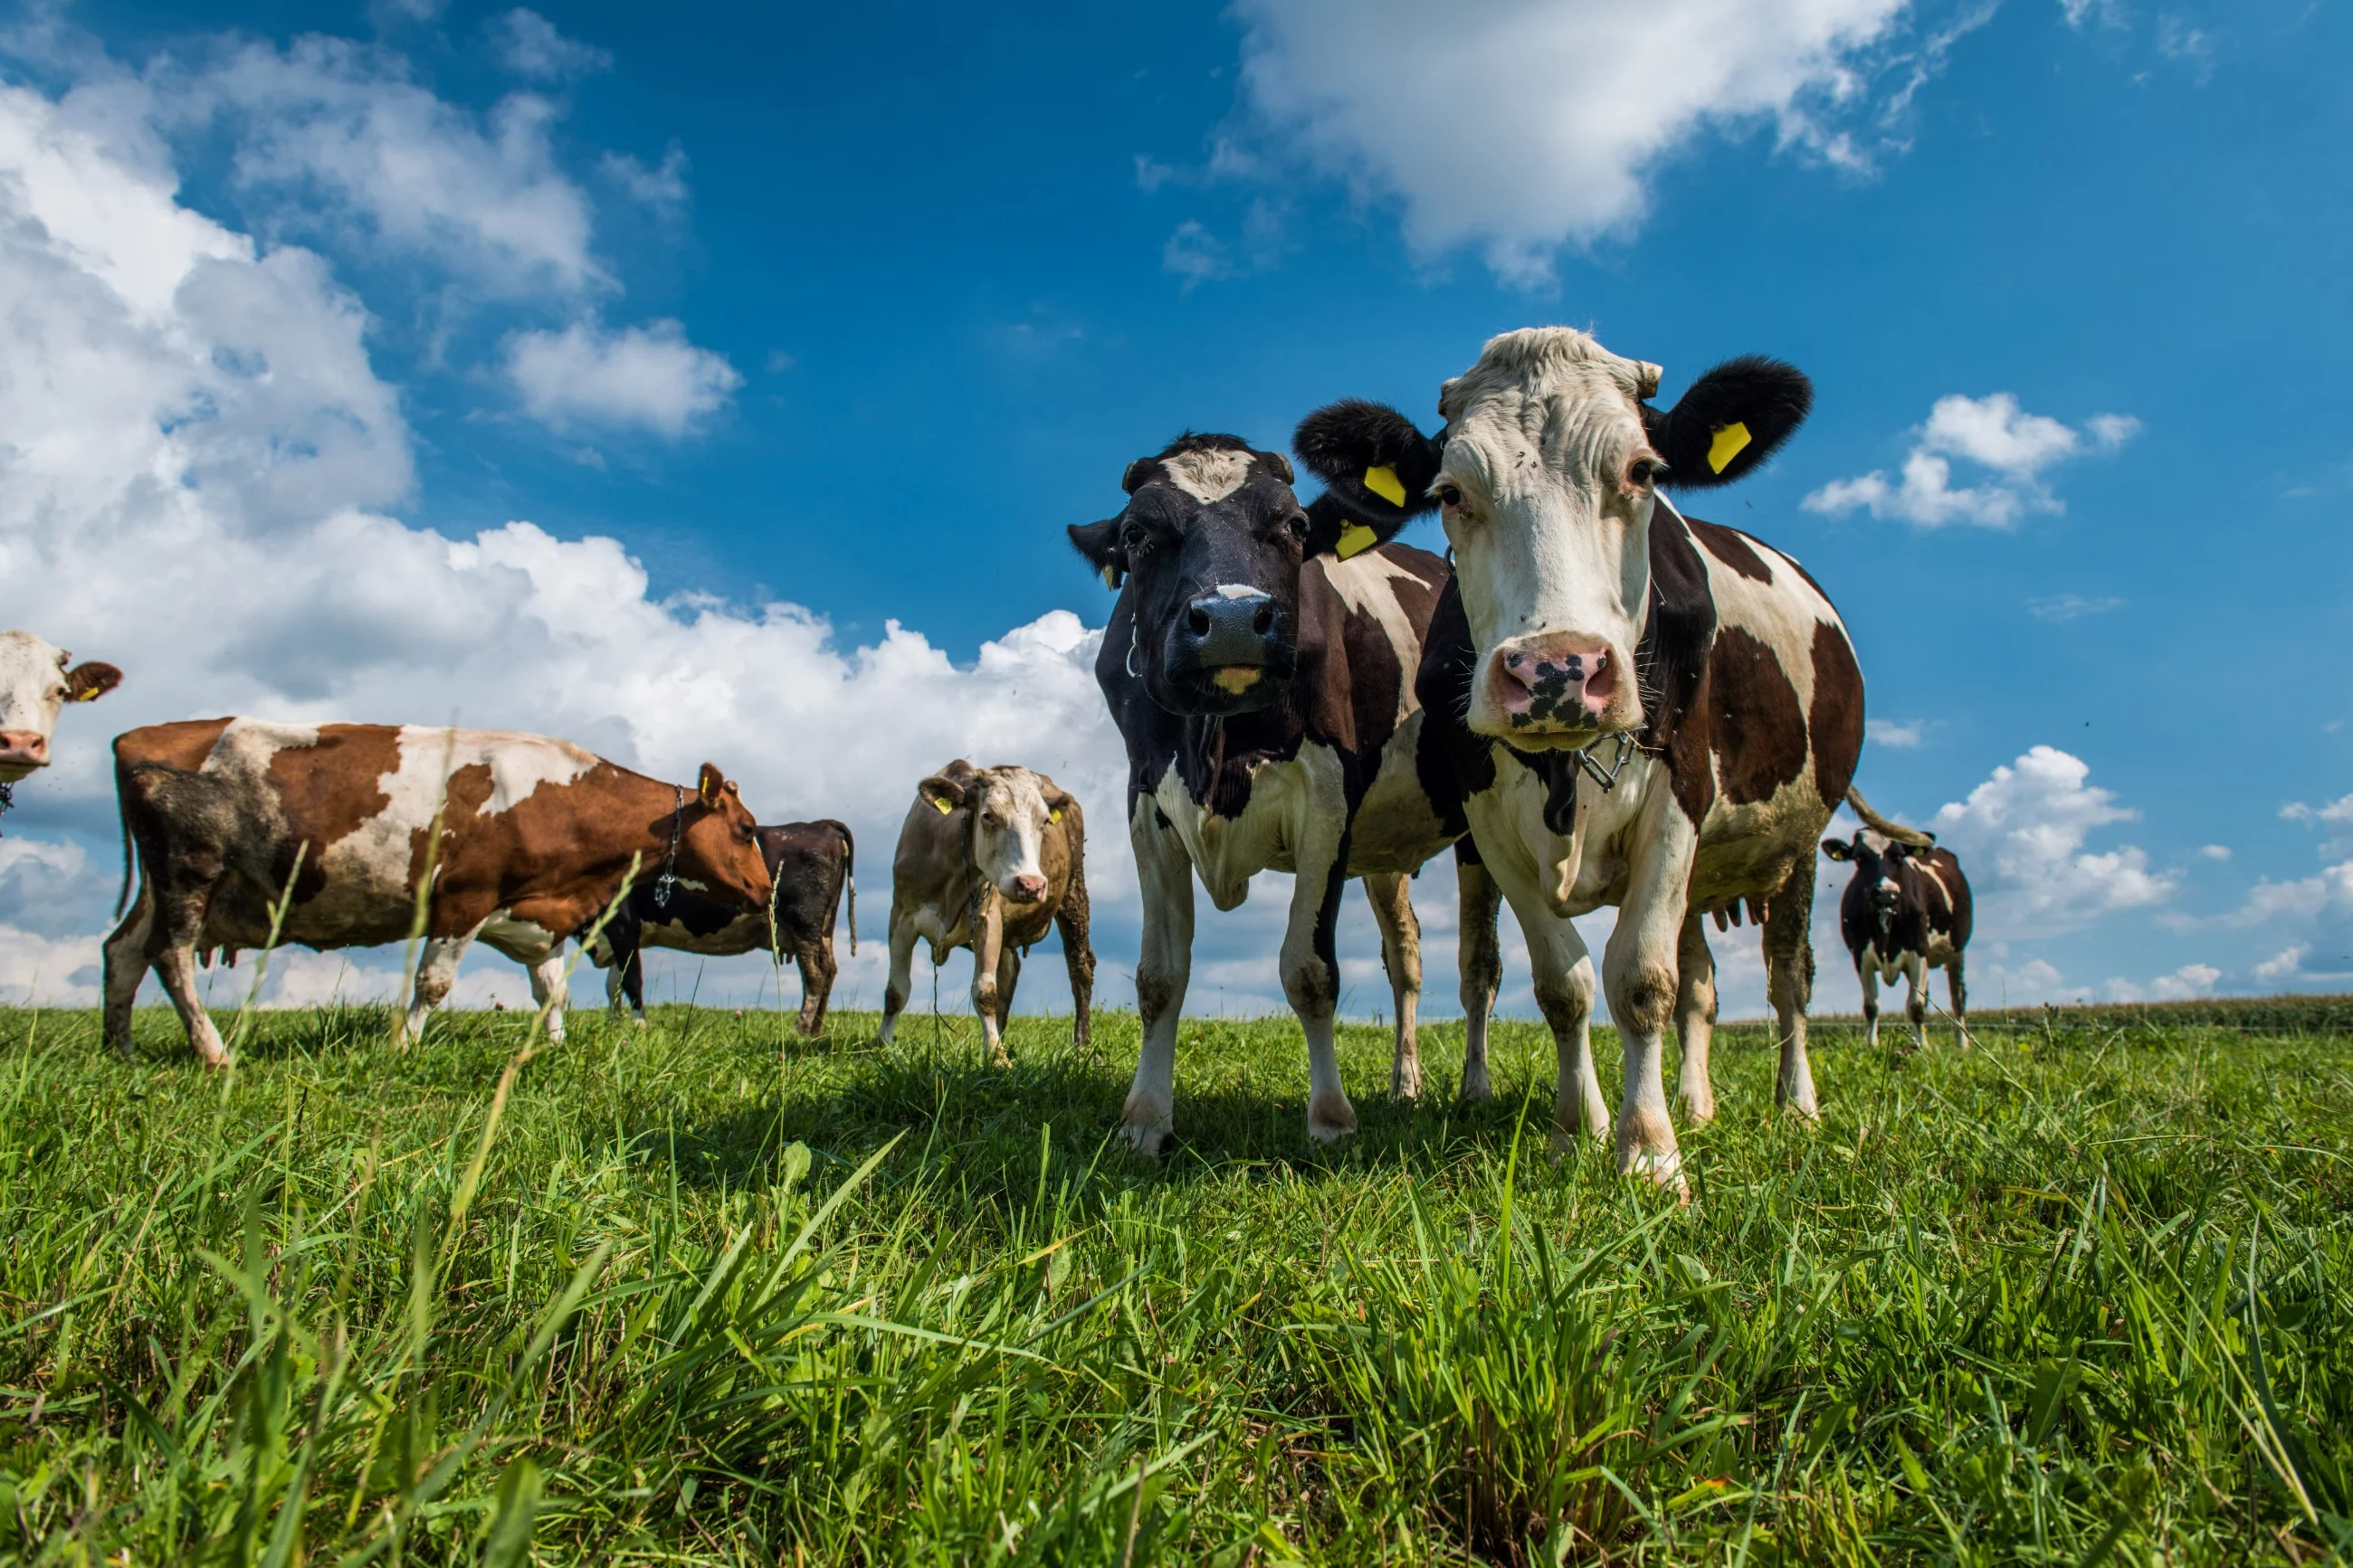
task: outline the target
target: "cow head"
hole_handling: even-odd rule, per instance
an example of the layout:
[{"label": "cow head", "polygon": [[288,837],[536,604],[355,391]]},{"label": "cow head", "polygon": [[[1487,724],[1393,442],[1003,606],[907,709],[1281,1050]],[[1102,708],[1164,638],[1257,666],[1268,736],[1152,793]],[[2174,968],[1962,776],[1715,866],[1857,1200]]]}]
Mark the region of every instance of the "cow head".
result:
[{"label": "cow head", "polygon": [[1230,436],[1187,434],[1159,454],[1130,464],[1122,483],[1130,499],[1121,513],[1101,522],[1070,527],[1071,541],[1115,590],[1124,583],[1134,620],[1127,665],[1156,703],[1174,713],[1219,716],[1258,710],[1275,701],[1299,665],[1299,574],[1306,558],[1342,548],[1345,521],[1328,510],[1316,516],[1301,507],[1292,489],[1293,470],[1285,458]]},{"label": "cow head", "polygon": [[766,908],[774,887],[753,815],[741,800],[737,784],[707,762],[700,771],[697,790],[683,810],[678,848],[678,874],[713,900],[750,909]]},{"label": "cow head", "polygon": [[[1441,387],[1442,436],[1430,441],[1394,410],[1356,402],[1330,405],[1303,421],[1294,445],[1310,468],[1366,520],[1440,508],[1476,654],[1468,721],[1472,729],[1528,749],[1585,746],[1602,734],[1640,730],[1647,717],[1635,656],[1645,626],[1650,588],[1649,531],[1660,488],[1703,488],[1731,482],[1755,468],[1793,431],[1810,407],[1810,385],[1794,368],[1758,357],[1736,360],[1707,373],[1668,411],[1650,406],[1662,374],[1658,366],[1616,355],[1579,331],[1542,327],[1492,338],[1476,364]],[[1408,469],[1431,472],[1426,486],[1394,495]]]},{"label": "cow head", "polygon": [[1867,889],[1874,927],[1883,933],[1887,931],[1903,896],[1902,875],[1917,846],[1896,841],[1868,828],[1859,830],[1849,839],[1825,838],[1820,846],[1823,854],[1832,861],[1853,865],[1856,883]]},{"label": "cow head", "polygon": [[1047,896],[1048,881],[1042,864],[1042,849],[1049,826],[1059,822],[1072,804],[1067,793],[1024,767],[998,766],[966,773],[955,769],[924,779],[917,790],[923,800],[947,815],[964,814],[971,868],[976,877],[1014,904],[1033,905]]},{"label": "cow head", "polygon": [[67,702],[93,700],[114,689],[121,680],[121,671],[108,663],[88,662],[68,668],[69,654],[26,631],[0,632],[0,784],[9,784],[48,763],[50,742],[61,707]]}]

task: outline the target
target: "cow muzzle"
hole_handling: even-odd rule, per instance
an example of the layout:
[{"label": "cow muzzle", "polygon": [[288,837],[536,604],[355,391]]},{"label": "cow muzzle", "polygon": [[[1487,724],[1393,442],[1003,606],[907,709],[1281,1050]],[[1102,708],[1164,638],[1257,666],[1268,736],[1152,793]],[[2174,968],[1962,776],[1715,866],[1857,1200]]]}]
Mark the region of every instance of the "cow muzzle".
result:
[{"label": "cow muzzle", "polygon": [[1488,663],[1485,694],[1506,735],[1563,734],[1633,728],[1640,721],[1640,707],[1623,658],[1606,640],[1577,633],[1546,633],[1513,639],[1498,646]]},{"label": "cow muzzle", "polygon": [[1271,698],[1271,683],[1287,676],[1296,659],[1288,614],[1271,595],[1229,586],[1187,603],[1168,636],[1166,667],[1170,678],[1196,689],[1207,710],[1236,711],[1261,707]]},{"label": "cow muzzle", "polygon": [[1020,874],[1008,879],[1001,889],[1008,900],[1018,904],[1034,905],[1045,897],[1048,887],[1046,877],[1039,874]]},{"label": "cow muzzle", "polygon": [[0,731],[0,778],[19,778],[32,770],[47,766],[49,762],[49,738],[41,732],[30,731]]}]

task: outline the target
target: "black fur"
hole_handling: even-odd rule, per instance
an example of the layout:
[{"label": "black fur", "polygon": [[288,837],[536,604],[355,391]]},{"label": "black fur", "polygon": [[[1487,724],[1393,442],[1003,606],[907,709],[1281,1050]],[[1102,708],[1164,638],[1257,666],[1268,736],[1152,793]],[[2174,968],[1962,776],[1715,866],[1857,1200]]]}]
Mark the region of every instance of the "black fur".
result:
[{"label": "black fur", "polygon": [[[1645,405],[1641,412],[1649,439],[1667,465],[1662,482],[1676,489],[1712,489],[1735,482],[1762,465],[1802,423],[1810,410],[1812,393],[1810,380],[1793,366],[1764,355],[1744,355],[1717,365],[1694,381],[1671,410],[1661,411]],[[1718,474],[1712,469],[1706,458],[1717,431],[1736,422],[1746,426],[1751,440]]]},{"label": "black fur", "polygon": [[[1293,449],[1308,470],[1324,482],[1327,493],[1308,510],[1314,519],[1321,508],[1328,518],[1337,519],[1333,531],[1358,523],[1372,529],[1380,542],[1388,542],[1412,517],[1435,510],[1437,501],[1426,494],[1439,469],[1443,442],[1424,437],[1409,419],[1392,407],[1352,397],[1331,404],[1307,416],[1293,432]],[[1387,466],[1396,473],[1407,499],[1400,508],[1364,485],[1364,473],[1375,466]]]}]

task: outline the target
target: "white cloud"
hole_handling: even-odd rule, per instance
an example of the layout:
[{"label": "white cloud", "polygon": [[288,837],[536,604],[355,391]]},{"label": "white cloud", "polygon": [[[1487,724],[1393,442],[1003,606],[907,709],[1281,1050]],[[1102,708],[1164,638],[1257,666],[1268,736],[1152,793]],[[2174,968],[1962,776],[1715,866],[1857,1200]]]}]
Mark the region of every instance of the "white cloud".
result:
[{"label": "white cloud", "polygon": [[509,71],[535,79],[560,80],[602,70],[611,66],[612,57],[607,50],[563,37],[545,16],[526,8],[514,8],[491,24],[490,33]]},{"label": "white cloud", "polygon": [[1916,721],[1901,722],[1879,719],[1866,719],[1866,739],[1873,743],[1895,749],[1916,749],[1924,743],[1929,721]]},{"label": "white cloud", "polygon": [[1182,222],[1164,247],[1164,270],[1184,279],[1186,291],[1204,281],[1227,279],[1265,270],[1274,265],[1289,247],[1284,233],[1285,213],[1280,205],[1262,198],[1250,203],[1238,242],[1229,246],[1197,219]]},{"label": "white cloud", "polygon": [[1931,823],[1940,839],[1958,851],[1979,895],[1979,931],[2003,942],[2075,931],[2107,913],[2160,904],[2175,891],[2178,874],[2151,870],[2145,852],[2130,845],[2098,852],[2084,847],[2094,830],[2137,817],[2137,814],[2117,805],[2112,791],[2088,784],[2089,765],[2057,748],[2038,744],[2010,764],[1998,767],[1962,801],[1944,805]]},{"label": "white cloud", "polygon": [[689,163],[680,143],[670,142],[659,165],[649,165],[630,155],[608,152],[600,162],[601,170],[638,201],[664,214],[674,215],[685,206],[690,195],[685,177]]},{"label": "white cloud", "polygon": [[2211,78],[2217,48],[2217,37],[2211,33],[2196,26],[2189,17],[2176,11],[2159,16],[2157,35],[2157,44],[2160,54],[2190,66],[2195,79],[2201,84]]},{"label": "white cloud", "polygon": [[2122,607],[2126,601],[2119,597],[2110,596],[2089,597],[2073,593],[2030,599],[2026,603],[2029,612],[2037,618],[2052,624],[2063,624],[2090,616],[2104,614]]},{"label": "white cloud", "polygon": [[2126,25],[2127,13],[2121,0],[2059,0],[2069,26],[2080,29],[2090,23],[2110,28],[2120,28]]},{"label": "white cloud", "polygon": [[[2113,453],[2137,433],[2140,422],[2126,415],[2094,415],[2081,431],[2044,416],[2023,412],[2013,394],[1997,393],[1979,400],[1957,394],[1938,399],[1904,463],[1900,479],[1892,481],[1882,470],[1831,482],[1804,498],[1805,508],[1830,515],[1864,509],[1874,517],[1895,518],[1928,529],[1957,522],[2008,529],[2027,512],[2059,512],[2064,506],[2043,481],[2043,472],[2057,463],[2084,455]],[[1956,486],[1953,479],[1956,459],[1985,471],[1979,482]]]},{"label": "white cloud", "polygon": [[559,429],[574,425],[642,426],[676,438],[726,403],[744,378],[723,356],[688,342],[677,321],[659,321],[647,327],[608,331],[591,322],[576,322],[560,331],[538,331],[515,334],[507,344],[507,371],[530,415]]},{"label": "white cloud", "polygon": [[2309,943],[2296,943],[2286,947],[2272,957],[2254,964],[2253,972],[2256,979],[2274,981],[2295,977],[2301,969],[2305,959],[2311,951]]},{"label": "white cloud", "polygon": [[2326,826],[2331,831],[2319,848],[2324,858],[2353,854],[2353,793],[2333,801],[2316,807],[2299,802],[2284,805],[2278,814],[2283,819],[2301,823],[2308,826]]},{"label": "white cloud", "polygon": [[2233,852],[2230,847],[2220,844],[2208,844],[2200,847],[2198,852],[2203,858],[2219,862],[2227,862],[2232,858]]},{"label": "white cloud", "polygon": [[[1546,281],[1556,248],[1632,232],[1648,212],[1651,180],[1672,154],[1710,130],[1736,134],[1769,122],[1781,142],[1832,164],[1861,170],[1895,139],[1892,123],[1957,37],[1991,14],[1982,5],[1905,48],[1905,0],[1785,0],[1765,6],[1735,0],[1494,0],[1436,6],[1411,0],[1243,0],[1245,97],[1269,139],[1368,195],[1400,202],[1408,242],[1425,256],[1477,244],[1496,273],[1520,284]],[[1902,84],[1883,94],[1872,85],[1883,75]]]}]

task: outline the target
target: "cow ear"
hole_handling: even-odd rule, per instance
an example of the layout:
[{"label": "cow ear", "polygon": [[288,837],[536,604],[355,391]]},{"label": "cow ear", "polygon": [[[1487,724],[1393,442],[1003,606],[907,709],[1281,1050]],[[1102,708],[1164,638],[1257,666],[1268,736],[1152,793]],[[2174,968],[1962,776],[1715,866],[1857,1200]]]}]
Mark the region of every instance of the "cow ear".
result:
[{"label": "cow ear", "polygon": [[69,700],[79,701],[93,700],[108,693],[121,684],[123,673],[115,666],[98,661],[85,661],[66,674]]},{"label": "cow ear", "polygon": [[1662,481],[1672,489],[1706,489],[1733,483],[1763,464],[1803,421],[1810,409],[1811,387],[1808,377],[1789,364],[1765,356],[1752,355],[1733,359],[1710,370],[1689,387],[1672,409],[1662,412],[1644,405],[1642,412],[1647,436],[1667,467]]},{"label": "cow ear", "polygon": [[1044,798],[1050,811],[1050,822],[1060,824],[1067,814],[1076,818],[1078,812],[1077,801],[1068,793],[1055,787],[1045,792]]},{"label": "cow ear", "polygon": [[943,815],[951,814],[964,804],[965,792],[963,784],[944,774],[934,774],[921,781],[917,791],[919,797]]},{"label": "cow ear", "polygon": [[731,786],[716,765],[706,761],[700,770],[698,780],[698,796],[702,805],[708,807],[716,806],[723,795]]},{"label": "cow ear", "polygon": [[1122,586],[1127,569],[1125,551],[1118,542],[1124,514],[1094,523],[1068,525],[1067,532],[1073,545],[1096,569],[1107,586],[1115,592]]},{"label": "cow ear", "polygon": [[1124,471],[1122,481],[1123,490],[1131,496],[1154,477],[1154,471],[1160,467],[1160,459],[1154,457],[1134,460]]},{"label": "cow ear", "polygon": [[1852,849],[1844,840],[1827,838],[1820,842],[1821,852],[1831,860],[1843,863],[1852,860]]},{"label": "cow ear", "polygon": [[1359,399],[1344,399],[1310,413],[1293,432],[1293,449],[1308,470],[1325,483],[1324,519],[1334,520],[1335,544],[1326,547],[1345,558],[1395,537],[1413,516],[1431,510],[1437,503],[1426,493],[1437,476],[1442,445],[1423,436],[1409,418],[1392,407]]}]

